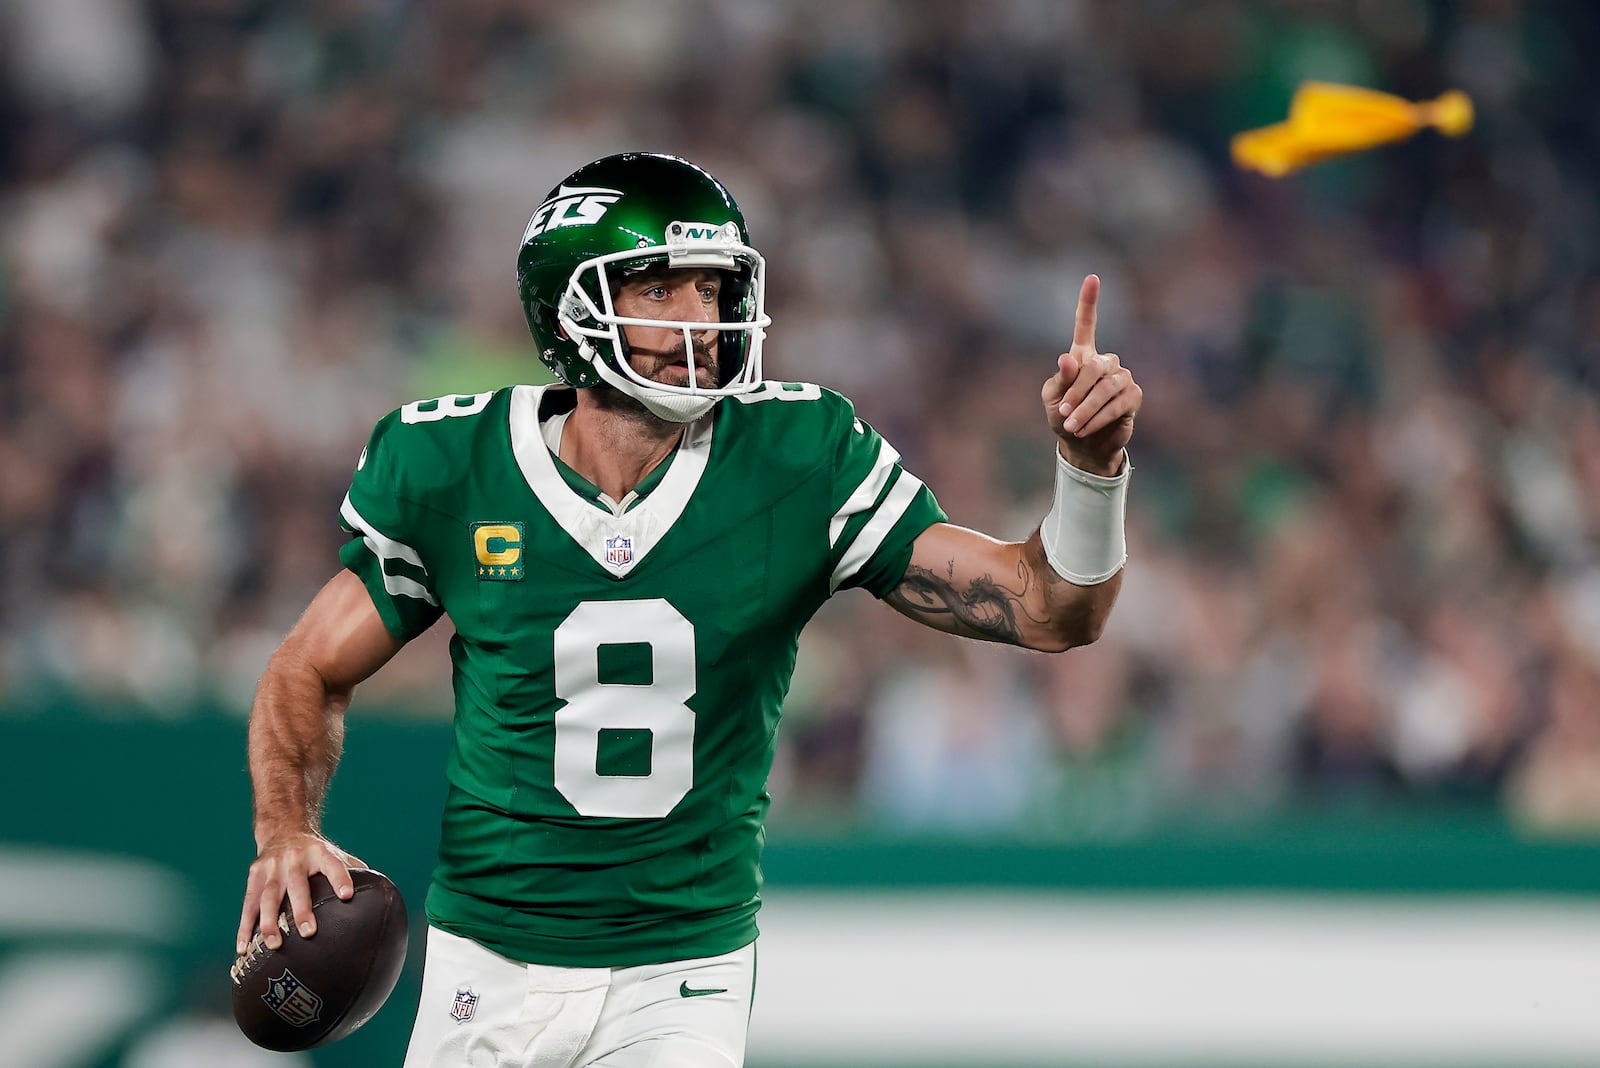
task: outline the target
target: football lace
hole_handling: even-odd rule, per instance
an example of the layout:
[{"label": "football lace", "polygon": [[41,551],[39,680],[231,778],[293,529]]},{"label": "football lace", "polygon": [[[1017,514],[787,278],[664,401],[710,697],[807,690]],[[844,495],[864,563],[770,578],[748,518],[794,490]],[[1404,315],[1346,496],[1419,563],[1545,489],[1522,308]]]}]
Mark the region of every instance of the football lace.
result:
[{"label": "football lace", "polygon": [[[230,976],[235,985],[242,983],[245,973],[252,969],[259,958],[267,952],[264,935],[259,929],[251,939],[244,954],[238,957],[230,969]],[[280,912],[277,925],[282,933],[286,935],[289,933],[289,919],[286,912]]]}]

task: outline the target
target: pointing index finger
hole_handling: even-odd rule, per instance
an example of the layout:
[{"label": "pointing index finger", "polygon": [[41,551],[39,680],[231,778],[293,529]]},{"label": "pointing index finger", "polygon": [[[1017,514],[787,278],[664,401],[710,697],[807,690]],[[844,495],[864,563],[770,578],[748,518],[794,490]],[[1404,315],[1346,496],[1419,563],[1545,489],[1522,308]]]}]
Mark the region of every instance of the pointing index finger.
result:
[{"label": "pointing index finger", "polygon": [[1073,335],[1073,348],[1086,347],[1093,351],[1095,343],[1096,309],[1100,290],[1101,281],[1097,275],[1090,274],[1085,277],[1080,290]]}]

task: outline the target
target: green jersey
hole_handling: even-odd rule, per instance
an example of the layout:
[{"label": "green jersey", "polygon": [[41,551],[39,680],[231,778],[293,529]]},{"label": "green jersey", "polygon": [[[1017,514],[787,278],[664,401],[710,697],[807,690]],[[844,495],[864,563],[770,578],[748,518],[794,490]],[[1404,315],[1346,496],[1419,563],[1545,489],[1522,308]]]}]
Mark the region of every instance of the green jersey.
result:
[{"label": "green jersey", "polygon": [[446,612],[451,618],[455,727],[438,864],[427,900],[429,922],[521,961],[572,966],[628,966],[726,953],[754,940],[767,777],[801,628],[833,591],[858,585],[882,597],[902,579],[916,535],[945,517],[931,494],[842,396],[813,385],[768,383],[687,425],[680,446],[621,502],[611,502],[551,451],[576,395],[564,386],[529,387],[409,404],[379,421],[355,473],[341,516],[353,535],[340,557],[362,579],[392,634],[410,640]]}]

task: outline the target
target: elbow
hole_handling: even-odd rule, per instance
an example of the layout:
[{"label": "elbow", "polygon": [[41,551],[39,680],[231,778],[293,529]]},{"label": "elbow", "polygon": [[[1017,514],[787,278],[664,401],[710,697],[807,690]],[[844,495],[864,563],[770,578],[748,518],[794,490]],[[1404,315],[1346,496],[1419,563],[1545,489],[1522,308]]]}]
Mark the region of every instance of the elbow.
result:
[{"label": "elbow", "polygon": [[1093,645],[1103,634],[1107,620],[1106,616],[1098,616],[1091,620],[1085,621],[1083,625],[1065,637],[1063,642],[1061,651]]},{"label": "elbow", "polygon": [[291,635],[269,657],[261,680],[262,684],[272,683],[302,685],[309,680],[320,684],[322,680],[320,673],[311,659]]},{"label": "elbow", "polygon": [[353,695],[354,685],[336,683],[308,648],[291,634],[269,658],[259,685],[259,690],[287,691],[320,700],[327,711],[342,711]]},{"label": "elbow", "polygon": [[1084,622],[1078,633],[1074,636],[1073,647],[1086,646],[1094,643],[1103,635],[1110,617],[1109,607],[1106,611],[1092,612]]},{"label": "elbow", "polygon": [[1051,614],[1054,625],[1050,627],[1049,645],[1040,647],[1052,652],[1059,652],[1092,644],[1099,640],[1107,626],[1120,589],[1122,572],[1118,570],[1110,579],[1095,585],[1070,587],[1070,595],[1059,602]]},{"label": "elbow", "polygon": [[1039,637],[1032,645],[1035,650],[1051,653],[1059,653],[1093,644],[1102,636],[1109,621],[1109,607],[1103,611],[1090,611],[1074,615],[1061,626]]}]

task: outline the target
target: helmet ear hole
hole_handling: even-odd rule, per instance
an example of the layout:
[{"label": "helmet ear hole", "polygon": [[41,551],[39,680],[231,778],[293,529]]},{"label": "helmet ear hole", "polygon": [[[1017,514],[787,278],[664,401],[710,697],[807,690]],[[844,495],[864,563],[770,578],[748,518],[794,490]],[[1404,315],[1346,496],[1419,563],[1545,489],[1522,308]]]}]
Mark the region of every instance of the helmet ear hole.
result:
[{"label": "helmet ear hole", "polygon": [[561,315],[574,321],[580,321],[589,317],[589,313],[583,302],[575,295],[569,292],[561,300]]},{"label": "helmet ear hole", "polygon": [[[719,315],[724,322],[741,322],[750,319],[751,278],[748,272],[724,270],[719,299]],[[749,336],[743,331],[726,330],[719,332],[719,386],[726,386],[742,371],[749,352]]]}]

